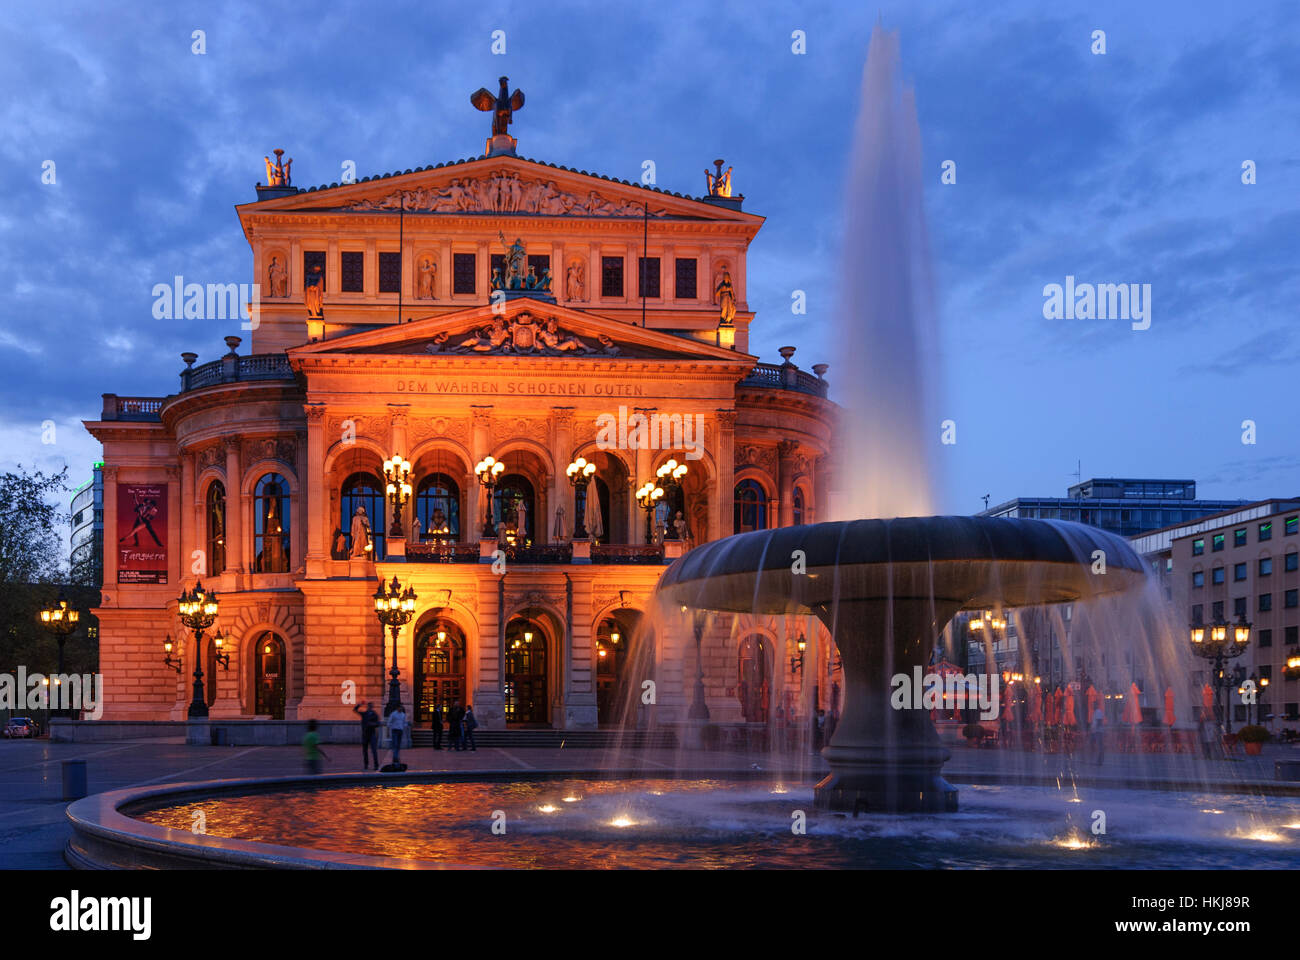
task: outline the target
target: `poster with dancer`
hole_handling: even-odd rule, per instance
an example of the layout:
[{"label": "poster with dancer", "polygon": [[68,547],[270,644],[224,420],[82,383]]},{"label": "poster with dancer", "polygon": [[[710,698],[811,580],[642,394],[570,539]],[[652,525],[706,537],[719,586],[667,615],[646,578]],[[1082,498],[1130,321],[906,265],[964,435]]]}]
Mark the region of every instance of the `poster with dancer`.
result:
[{"label": "poster with dancer", "polygon": [[117,583],[122,584],[166,584],[168,571],[167,540],[167,493],[165,484],[119,484],[117,490]]}]

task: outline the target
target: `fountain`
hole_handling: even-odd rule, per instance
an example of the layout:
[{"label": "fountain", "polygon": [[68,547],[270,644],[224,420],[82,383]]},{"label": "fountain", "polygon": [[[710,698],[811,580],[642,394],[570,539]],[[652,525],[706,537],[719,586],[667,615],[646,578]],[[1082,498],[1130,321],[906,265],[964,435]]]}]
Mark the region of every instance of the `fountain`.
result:
[{"label": "fountain", "polygon": [[[1145,579],[1142,562],[1123,539],[1093,528],[1060,522],[966,517],[936,517],[833,522],[744,534],[702,546],[675,562],[661,579],[660,590],[671,602],[695,608],[742,613],[815,614],[829,631],[844,661],[844,713],[824,754],[832,772],[816,786],[817,805],[836,810],[955,811],[958,794],[939,774],[949,754],[939,741],[926,710],[894,709],[890,702],[891,677],[927,666],[935,638],[960,609],[1066,602],[1126,589]],[[1102,551],[1105,573],[1095,573],[1095,551]]]}]

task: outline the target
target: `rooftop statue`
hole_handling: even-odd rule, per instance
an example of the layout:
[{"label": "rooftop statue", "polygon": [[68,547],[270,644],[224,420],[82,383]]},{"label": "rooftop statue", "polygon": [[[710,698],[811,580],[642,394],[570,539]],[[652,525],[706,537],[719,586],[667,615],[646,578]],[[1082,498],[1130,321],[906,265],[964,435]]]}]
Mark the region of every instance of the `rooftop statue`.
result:
[{"label": "rooftop statue", "polygon": [[285,150],[277,148],[273,152],[276,158],[273,163],[269,157],[264,157],[266,166],[267,186],[289,186],[291,182],[290,171],[292,157],[286,162],[280,162]]},{"label": "rooftop statue", "polygon": [[503,76],[498,79],[500,84],[499,93],[495,96],[485,88],[481,88],[471,95],[471,104],[482,112],[494,112],[492,131],[493,136],[508,134],[507,126],[512,122],[513,111],[523,108],[525,98],[521,90],[516,89],[512,95],[509,91],[508,78]]},{"label": "rooftop statue", "polygon": [[725,174],[721,170],[723,159],[718,159],[714,161],[717,173],[711,173],[705,168],[708,195],[719,197],[732,197],[731,177],[733,168],[729,166]]}]

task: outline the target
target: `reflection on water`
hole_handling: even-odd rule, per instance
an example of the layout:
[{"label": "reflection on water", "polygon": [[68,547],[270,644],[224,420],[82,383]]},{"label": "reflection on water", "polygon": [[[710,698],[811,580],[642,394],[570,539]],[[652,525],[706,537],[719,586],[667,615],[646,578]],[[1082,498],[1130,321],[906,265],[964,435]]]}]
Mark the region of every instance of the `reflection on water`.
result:
[{"label": "reflection on water", "polygon": [[[1121,791],[1084,791],[1082,806],[1058,791],[1034,787],[963,787],[961,813],[938,815],[864,815],[856,819],[815,810],[811,788],[785,785],[775,794],[772,784],[661,780],[566,782],[380,784],[258,793],[188,803],[134,814],[138,819],[188,832],[196,810],[203,810],[210,835],[322,850],[409,858],[462,865],[537,868],[977,868],[981,867],[1150,868],[1300,867],[1300,799]],[[495,811],[505,812],[505,835],[492,834]],[[1106,835],[1092,834],[1097,810],[1105,813]],[[806,814],[806,835],[794,834],[795,811]]]}]

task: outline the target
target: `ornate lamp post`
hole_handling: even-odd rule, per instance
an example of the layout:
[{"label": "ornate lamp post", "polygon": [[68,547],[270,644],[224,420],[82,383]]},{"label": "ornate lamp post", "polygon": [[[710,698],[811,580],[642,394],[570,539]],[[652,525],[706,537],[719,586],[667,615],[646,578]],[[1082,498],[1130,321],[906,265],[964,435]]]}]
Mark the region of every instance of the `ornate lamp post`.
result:
[{"label": "ornate lamp post", "polygon": [[647,513],[647,544],[653,543],[653,533],[652,520],[654,511],[658,503],[664,497],[664,490],[653,481],[648,481],[637,490],[635,495],[638,504]]},{"label": "ornate lamp post", "polygon": [[[969,620],[968,630],[982,641],[986,635],[993,643],[998,639],[998,633],[1006,631],[1007,621],[990,611],[986,611],[981,615]],[[969,641],[963,644],[963,673],[969,673]],[[988,663],[991,650],[984,653],[985,664],[984,668],[986,673],[992,673],[996,668],[996,663]],[[965,723],[971,723],[974,711],[968,707],[963,712],[963,719]]]},{"label": "ornate lamp post", "polygon": [[588,535],[585,525],[585,510],[580,512],[577,508],[577,491],[579,487],[587,484],[597,468],[595,464],[587,461],[584,457],[579,457],[567,466],[566,474],[574,490],[574,531],[573,536],[574,540],[585,539]]},{"label": "ornate lamp post", "polygon": [[1188,628],[1193,651],[1196,655],[1213,663],[1213,685],[1221,701],[1220,712],[1226,733],[1231,733],[1231,719],[1227,710],[1227,691],[1245,679],[1245,670],[1241,667],[1241,677],[1230,676],[1225,667],[1225,661],[1241,656],[1246,650],[1250,637],[1251,625],[1242,614],[1236,624],[1229,624],[1221,615],[1212,623],[1208,625],[1194,623]]},{"label": "ornate lamp post", "polygon": [[[698,610],[692,614],[692,624],[696,649],[696,677],[692,702],[688,710],[687,718],[693,720],[708,720],[710,716],[705,697],[705,690],[703,680],[702,655],[702,636],[707,625],[708,611]],[[688,608],[683,605],[682,612],[686,612]]]},{"label": "ornate lamp post", "polygon": [[394,454],[390,460],[384,460],[383,471],[386,484],[386,492],[392,511],[391,533],[394,538],[402,537],[401,512],[413,492],[410,480],[412,465],[399,454]]},{"label": "ornate lamp post", "polygon": [[193,632],[195,641],[195,661],[193,695],[187,714],[192,718],[208,717],[201,663],[201,639],[204,631],[210,627],[215,620],[218,612],[217,594],[205,591],[200,581],[196,583],[193,589],[182,594],[178,602],[178,615],[184,626]]},{"label": "ornate lamp post", "polygon": [[390,628],[392,640],[392,664],[390,672],[389,697],[385,707],[385,717],[400,705],[399,670],[397,664],[397,640],[400,628],[410,622],[413,617],[417,595],[409,585],[404,589],[395,575],[389,585],[382,581],[373,597],[376,615],[381,625]]},{"label": "ornate lamp post", "polygon": [[[64,646],[69,635],[77,629],[79,624],[79,611],[71,608],[61,589],[58,597],[53,605],[40,611],[39,616],[41,625],[55,637],[58,646],[57,677],[64,675]],[[51,716],[56,715],[52,710]]]},{"label": "ornate lamp post", "polygon": [[493,520],[493,493],[501,473],[505,470],[505,465],[491,456],[487,456],[475,466],[474,472],[485,492],[486,500],[486,513],[483,532],[484,539],[494,539],[496,535],[495,524]]},{"label": "ornate lamp post", "polygon": [[[676,490],[681,492],[681,484],[682,480],[689,470],[688,465],[684,463],[679,463],[674,459],[669,459],[656,470],[656,477],[660,485],[665,491]],[[670,515],[666,526],[671,530],[673,520],[670,507]],[[683,491],[682,496],[682,509],[685,510],[686,506]],[[668,535],[667,529],[664,536]]]}]

